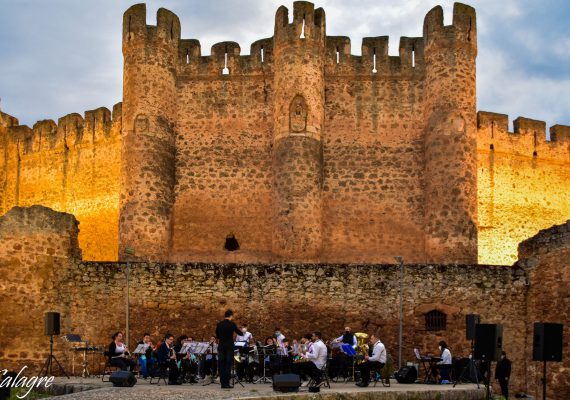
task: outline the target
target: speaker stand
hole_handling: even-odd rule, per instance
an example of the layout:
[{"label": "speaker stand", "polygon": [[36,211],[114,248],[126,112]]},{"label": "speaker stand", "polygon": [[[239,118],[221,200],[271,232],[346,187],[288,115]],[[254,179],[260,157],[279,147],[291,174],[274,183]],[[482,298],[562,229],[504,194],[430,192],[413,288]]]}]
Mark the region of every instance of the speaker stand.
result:
[{"label": "speaker stand", "polygon": [[[57,365],[60,371],[69,379],[70,379],[69,375],[66,372],[55,356],[53,354],[53,335],[50,335],[50,353],[40,372],[39,376],[42,377],[48,376],[52,376],[52,367],[54,360]],[[44,372],[45,369],[45,374]]]},{"label": "speaker stand", "polygon": [[544,360],[543,363],[543,378],[541,379],[542,383],[542,391],[543,397],[542,395],[543,400],[546,400],[546,368],[547,370],[546,364],[546,360]]},{"label": "speaker stand", "polygon": [[474,352],[474,342],[472,338],[471,343],[471,352],[468,363],[463,368],[460,374],[456,379],[452,387],[455,388],[457,384],[465,377],[465,372],[468,371],[469,375],[468,376],[470,381],[475,378],[477,389],[480,389],[479,383],[482,377],[481,378],[480,372],[473,358]]},{"label": "speaker stand", "polygon": [[490,360],[488,360],[487,369],[487,378],[485,382],[486,386],[486,400],[490,400],[491,398],[490,388],[491,384],[491,365],[492,361]]}]

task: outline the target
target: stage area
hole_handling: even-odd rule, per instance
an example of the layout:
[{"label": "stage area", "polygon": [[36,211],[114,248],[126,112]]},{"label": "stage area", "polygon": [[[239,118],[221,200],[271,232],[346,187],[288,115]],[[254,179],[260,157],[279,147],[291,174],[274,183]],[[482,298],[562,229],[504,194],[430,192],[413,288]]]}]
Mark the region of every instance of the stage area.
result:
[{"label": "stage area", "polygon": [[227,399],[236,398],[243,399],[290,398],[333,399],[337,400],[346,399],[356,400],[360,399],[397,400],[405,399],[426,400],[430,399],[449,400],[476,400],[485,399],[485,391],[483,386],[478,390],[474,384],[458,384],[455,388],[451,385],[399,384],[393,380],[390,387],[383,387],[379,384],[375,387],[360,388],[351,383],[331,383],[331,388],[321,388],[320,394],[308,393],[308,388],[302,387],[298,393],[291,394],[274,392],[271,384],[244,384],[243,388],[238,385],[232,389],[221,389],[218,383],[207,386],[200,384],[173,386],[163,385],[151,385],[145,380],[139,380],[133,388],[114,388],[111,383],[103,383],[100,379],[92,378],[83,379],[77,378],[68,379],[57,378],[55,384],[56,394],[73,393],[60,397],[66,399],[83,399],[87,400],[110,399],[132,400],[139,399],[149,400],[178,399]]}]

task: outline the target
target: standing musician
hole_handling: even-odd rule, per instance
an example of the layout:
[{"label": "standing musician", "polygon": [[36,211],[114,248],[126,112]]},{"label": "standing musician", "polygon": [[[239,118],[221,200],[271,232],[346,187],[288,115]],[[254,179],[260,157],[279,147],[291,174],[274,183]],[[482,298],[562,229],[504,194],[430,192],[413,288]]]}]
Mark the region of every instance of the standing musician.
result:
[{"label": "standing musician", "polygon": [[313,379],[318,387],[321,382],[321,371],[327,360],[328,351],[326,346],[321,339],[321,334],[318,330],[312,333],[312,345],[308,351],[300,356],[310,362],[298,362],[293,364],[292,373],[300,375],[300,376],[307,375]]},{"label": "standing musician", "polygon": [[136,362],[130,358],[130,354],[127,347],[123,342],[123,332],[116,332],[112,337],[113,341],[109,344],[108,351],[110,365],[113,366],[118,367],[122,370],[128,370],[133,371],[136,365]]},{"label": "standing musician", "polygon": [[177,362],[177,357],[176,353],[174,349],[174,337],[171,333],[167,333],[164,338],[163,342],[160,346],[157,352],[157,362],[160,364],[166,365],[169,371],[169,385],[178,385],[181,383],[178,381],[179,373]]},{"label": "standing musician", "polygon": [[370,377],[370,372],[373,371],[380,372],[385,365],[387,357],[386,349],[384,345],[379,339],[376,335],[371,335],[370,339],[370,343],[373,347],[371,349],[371,355],[365,354],[365,361],[360,364],[359,366],[361,378],[360,382],[356,383],[356,385],[362,387],[366,387],[369,385]]},{"label": "standing musician", "polygon": [[232,362],[233,362],[234,346],[233,334],[241,335],[242,333],[233,321],[233,310],[227,310],[224,315],[224,320],[217,323],[216,330],[216,336],[219,341],[218,350],[218,360],[221,388],[234,388],[230,385]]}]

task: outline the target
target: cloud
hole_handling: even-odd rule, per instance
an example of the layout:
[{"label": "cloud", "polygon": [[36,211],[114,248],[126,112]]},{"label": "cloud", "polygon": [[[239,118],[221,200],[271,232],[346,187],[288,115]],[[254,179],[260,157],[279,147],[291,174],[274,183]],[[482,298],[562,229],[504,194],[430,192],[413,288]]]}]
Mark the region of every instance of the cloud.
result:
[{"label": "cloud", "polygon": [[[69,0],[18,1],[0,0],[0,55],[0,96],[2,109],[30,125],[38,119],[53,118],[103,105],[109,107],[122,99],[121,25],[123,12],[135,2],[131,0],[84,0],[80,2]],[[564,0],[548,0],[539,3],[533,0],[475,0],[468,3],[477,9],[478,37],[478,105],[480,109],[509,113],[512,117],[522,115],[546,120],[548,124],[561,123],[570,124],[568,87],[570,79],[570,33],[566,25],[570,15],[570,5]],[[273,35],[274,15],[279,5],[284,4],[292,11],[293,1],[273,0],[215,0],[208,2],[193,0],[149,0],[147,4],[147,23],[155,25],[157,8],[166,7],[180,16],[183,37],[200,39],[203,55],[208,55],[214,43],[227,40],[238,41],[243,54],[249,54],[249,46],[253,41]],[[442,4],[446,25],[451,23],[453,0],[395,2],[391,0],[323,0],[315,3],[324,8],[327,16],[327,34],[351,37],[353,54],[360,54],[362,37],[390,35],[389,54],[398,55],[399,36],[421,36],[424,16],[435,5]]]}]

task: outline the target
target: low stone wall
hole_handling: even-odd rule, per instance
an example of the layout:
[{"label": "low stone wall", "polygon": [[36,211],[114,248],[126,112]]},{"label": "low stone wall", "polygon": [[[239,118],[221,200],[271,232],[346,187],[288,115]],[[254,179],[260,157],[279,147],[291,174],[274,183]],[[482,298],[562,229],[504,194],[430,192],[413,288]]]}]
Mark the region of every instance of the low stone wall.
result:
[{"label": "low stone wall", "polygon": [[[547,381],[548,397],[554,399],[570,399],[570,359],[567,352],[570,347],[570,333],[568,329],[570,324],[570,220],[564,224],[555,226],[548,229],[540,231],[537,235],[519,244],[519,260],[516,264],[528,271],[529,279],[532,283],[527,294],[528,302],[526,359],[532,360],[533,332],[535,322],[541,322],[560,323],[564,325],[563,348],[563,362],[548,362],[547,369]],[[539,399],[542,393],[541,380],[543,373],[543,362],[529,361],[527,380],[530,392]]]},{"label": "low stone wall", "polygon": [[[81,262],[77,244],[77,225],[72,216],[41,208],[34,208],[0,217],[0,274],[5,278],[0,283],[0,298],[5,318],[0,326],[0,359],[3,367],[18,369],[23,365],[38,368],[47,355],[49,340],[43,334],[43,313],[56,310],[62,314],[62,333],[79,333],[91,343],[106,346],[114,332],[125,328],[126,270],[129,269],[130,305],[130,343],[134,343],[148,330],[157,342],[168,330],[175,335],[189,334],[198,339],[209,337],[226,308],[234,309],[237,323],[247,322],[258,340],[272,333],[277,325],[290,339],[315,330],[321,330],[327,340],[338,336],[346,324],[356,331],[378,334],[397,363],[398,347],[400,268],[396,265],[326,264],[182,264]],[[568,247],[551,247],[536,257],[530,255],[514,267],[474,265],[406,265],[403,282],[404,314],[403,361],[414,361],[413,348],[418,346],[424,354],[437,354],[437,342],[442,339],[447,341],[455,357],[467,357],[471,343],[465,339],[465,315],[475,313],[481,316],[482,322],[504,324],[504,348],[513,362],[512,390],[529,390],[535,387],[536,369],[531,359],[532,322],[540,320],[568,321],[568,270],[567,265]],[[426,330],[425,313],[437,309],[447,315],[445,330]],[[564,387],[565,362],[558,370],[552,363],[550,379],[554,387]],[[55,344],[60,359],[66,360],[60,340]],[[18,220],[28,228],[15,228]]]}]

